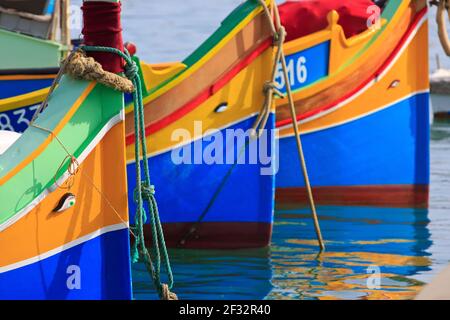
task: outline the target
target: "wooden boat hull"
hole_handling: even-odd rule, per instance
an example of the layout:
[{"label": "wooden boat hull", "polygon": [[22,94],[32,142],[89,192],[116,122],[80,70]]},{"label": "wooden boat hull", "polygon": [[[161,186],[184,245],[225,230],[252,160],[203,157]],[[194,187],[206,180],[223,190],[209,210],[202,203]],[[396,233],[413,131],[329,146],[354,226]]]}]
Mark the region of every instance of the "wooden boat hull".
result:
[{"label": "wooden boat hull", "polygon": [[[96,84],[64,78],[55,92],[47,108],[36,121],[36,126],[29,127],[15,143],[0,156],[0,248],[2,252],[0,259],[0,299],[131,299],[131,276],[124,146],[124,123],[122,94]],[[77,158],[79,171],[73,176],[69,174],[68,152]],[[59,205],[69,193],[75,196],[76,203],[66,207]],[[56,208],[65,209],[55,213]],[[59,139],[53,138],[52,131]]]},{"label": "wooden boat hull", "polygon": [[[413,3],[404,2],[392,11],[391,21],[378,33],[360,36],[360,43],[344,45],[336,39],[334,33],[336,28],[331,21],[328,33],[316,34],[316,38],[329,38],[327,47],[320,49],[324,42],[315,40],[314,36],[304,40],[305,45],[287,44],[290,56],[305,56],[307,61],[311,51],[324,52],[313,62],[328,64],[328,73],[315,75],[314,83],[301,86],[294,95],[309,174],[316,200],[319,204],[387,206],[398,207],[426,207],[428,203],[429,167],[429,96],[426,9],[417,10]],[[306,203],[307,198],[296,152],[295,140],[285,100],[280,100],[277,105],[277,126],[280,130],[280,168],[276,181],[277,190],[276,195],[277,204],[281,207]],[[365,46],[369,48],[358,55],[354,53]],[[323,70],[312,63],[308,68]],[[347,53],[351,63],[346,62],[346,49]],[[344,52],[340,56],[335,54],[340,50]],[[395,34],[389,31],[396,29]]]},{"label": "wooden boat hull", "polygon": [[430,76],[430,88],[431,96],[432,110],[436,119],[446,119],[450,118],[450,70],[440,69]]},{"label": "wooden boat hull", "polygon": [[[151,168],[159,168],[152,176],[153,182],[157,188],[157,198],[167,242],[169,246],[175,247],[228,249],[262,247],[266,246],[270,243],[273,219],[274,175],[261,175],[261,164],[222,164],[218,165],[204,164],[174,164],[171,159],[173,149],[151,157],[149,163]],[[255,121],[255,116],[234,125],[221,129],[219,135],[226,136],[226,130],[249,130]],[[128,183],[129,190],[134,190],[135,166],[132,162],[127,165]],[[135,207],[131,192],[129,196],[130,211],[132,219]],[[224,146],[223,153],[225,154],[233,142],[229,139]],[[269,120],[268,127],[274,127],[274,114]],[[183,145],[195,151],[195,141],[189,145]],[[191,228],[195,228],[195,232],[189,236]],[[241,148],[241,145],[235,149],[237,154]],[[147,232],[151,231],[147,224]],[[274,135],[270,138],[275,139]]]},{"label": "wooden boat hull", "polygon": [[[184,142],[184,147],[194,147],[199,139],[207,140],[212,129],[225,138],[228,131],[249,131],[264,103],[263,88],[265,81],[269,80],[273,54],[270,29],[259,4],[249,1],[238,8],[223,22],[222,27],[195,52],[184,61],[181,74],[161,81],[157,89],[155,78],[147,79],[144,65],[141,71],[145,94],[146,132],[153,182],[157,189],[157,198],[169,245],[178,246],[185,235],[195,225],[196,231],[183,246],[205,248],[241,248],[266,246],[270,243],[274,205],[274,178],[272,164],[246,163],[235,165],[231,163],[217,163],[173,164],[172,155],[181,145],[172,139],[172,133],[178,129],[186,129],[192,137]],[[31,117],[36,103],[42,101],[45,91],[37,90],[0,101],[1,116],[7,119],[15,131],[22,131]],[[128,188],[133,191],[135,187],[134,145],[132,106],[127,109],[126,129]],[[268,153],[272,152],[275,136],[270,130],[275,128],[275,113],[272,109],[265,129],[269,132]],[[234,144],[233,140],[224,138],[223,151],[225,155]],[[227,111],[216,114],[215,109],[223,103],[227,103]],[[135,212],[134,199],[130,191],[129,200],[131,215]],[[197,133],[194,126],[199,120],[204,127]],[[209,145],[205,142],[200,148],[200,154],[204,154]],[[270,175],[261,175],[260,170],[270,170]],[[128,95],[125,100],[128,105],[132,100]]]},{"label": "wooden boat hull", "polygon": [[[270,29],[261,8],[253,1],[244,4],[222,23],[222,27],[206,42],[207,48],[202,47],[185,61],[186,70],[155,89],[149,80],[146,85],[150,91],[144,99],[145,106],[147,143],[150,156],[149,163],[154,172],[152,178],[157,190],[157,198],[168,244],[177,247],[226,249],[239,248],[264,247],[270,243],[274,208],[274,161],[268,164],[257,159],[254,163],[250,161],[252,149],[266,147],[268,155],[273,155],[275,136],[275,116],[273,108],[267,122],[265,139],[241,139],[249,133],[264,103],[263,87],[265,82],[270,79],[271,65],[274,60]],[[128,173],[129,189],[133,191],[135,181],[133,117],[127,114],[126,120]],[[210,150],[212,141],[220,143],[215,153],[219,155],[218,161],[208,162],[204,155]],[[189,154],[186,163],[174,163],[173,156],[183,151]],[[190,137],[181,142],[174,138],[174,133],[181,131]],[[133,198],[129,195],[130,213],[135,211]],[[225,112],[216,112],[217,107],[226,104]]]},{"label": "wooden boat hull", "polygon": [[[415,1],[393,2],[390,20],[380,31],[370,31],[346,40],[337,22],[330,17],[330,25],[328,29],[285,44],[289,64],[300,67],[292,82],[309,172],[316,200],[320,204],[388,206],[401,207],[424,207],[428,205],[429,175],[429,127],[427,42],[425,12],[414,5]],[[161,209],[161,216],[170,246],[209,248],[233,248],[266,246],[270,241],[273,218],[273,186],[276,182],[276,202],[281,207],[306,204],[306,194],[300,172],[288,107],[285,99],[278,100],[276,115],[271,115],[267,128],[279,127],[280,135],[278,142],[280,151],[279,170],[275,179],[255,174],[262,168],[252,165],[240,165],[223,189],[222,182],[231,166],[227,165],[174,165],[170,156],[179,146],[171,140],[170,133],[179,128],[187,129],[195,139],[205,136],[204,132],[196,135],[193,131],[194,121],[201,120],[205,123],[204,131],[213,127],[223,133],[228,129],[249,129],[253,123],[257,109],[232,109],[217,117],[212,111],[229,97],[235,101],[229,105],[239,105],[239,100],[253,99],[255,107],[262,104],[262,96],[252,92],[243,98],[229,92],[242,93],[249,85],[242,79],[252,73],[247,71],[255,64],[268,71],[268,57],[261,58],[263,42],[248,41],[249,46],[240,51],[231,40],[228,49],[222,49],[207,59],[211,65],[201,63],[200,72],[187,74],[183,79],[176,70],[167,80],[149,81],[145,84],[147,91],[146,104],[147,134],[151,168],[161,168],[152,175]],[[127,115],[127,153],[129,190],[134,189],[132,118]],[[40,93],[36,91],[25,99],[17,99],[23,106],[28,107],[39,101]],[[307,59],[308,76],[302,80],[302,57]],[[218,188],[221,196],[210,209],[209,204]],[[134,214],[134,200],[129,194],[130,214]],[[193,227],[196,231],[188,237],[190,241],[183,241]],[[248,60],[242,69],[236,61]],[[212,48],[200,48],[204,56]],[[270,78],[265,74],[259,76],[259,80]],[[194,141],[189,141],[189,147],[194,148]],[[252,22],[261,29],[262,23]]]}]

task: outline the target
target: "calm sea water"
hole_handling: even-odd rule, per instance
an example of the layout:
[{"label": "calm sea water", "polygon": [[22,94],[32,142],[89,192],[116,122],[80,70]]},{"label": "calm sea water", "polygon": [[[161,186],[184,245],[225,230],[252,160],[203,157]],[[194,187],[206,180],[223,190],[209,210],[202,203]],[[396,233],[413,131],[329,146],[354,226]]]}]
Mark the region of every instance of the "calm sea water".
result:
[{"label": "calm sea water", "polygon": [[[313,226],[308,208],[276,212],[273,238],[270,248],[248,250],[218,251],[170,250],[176,284],[174,289],[181,299],[412,299],[426,282],[447,266],[450,260],[450,134],[450,121],[433,124],[431,148],[431,203],[429,209],[407,209],[325,206],[317,207],[327,251],[319,256]],[[132,268],[135,299],[156,299],[155,295],[144,266],[136,263]],[[380,288],[374,288],[370,277],[373,271],[379,271],[381,275]]]},{"label": "calm sea water", "polygon": [[[408,299],[414,297],[419,289],[450,262],[450,163],[450,123],[441,122],[433,124],[431,148],[431,201],[429,210],[397,209],[362,207],[319,207],[318,211],[327,248],[325,253],[318,255],[313,225],[307,208],[276,212],[273,240],[270,247],[256,250],[214,251],[172,250],[171,255],[176,284],[174,290],[181,299]],[[167,0],[163,1],[127,0],[123,3],[124,38],[137,44],[139,57],[150,62],[175,61],[184,58],[206,39],[233,8],[242,1],[238,0],[217,1],[201,0]],[[156,298],[144,266],[136,263],[133,267],[133,284],[136,299],[152,299]],[[434,18],[430,20],[430,70],[435,70],[436,55],[440,55],[441,64],[450,68],[450,60],[444,56],[436,35]],[[370,289],[370,271],[381,271],[381,289]],[[430,14],[434,17],[434,8]]]}]

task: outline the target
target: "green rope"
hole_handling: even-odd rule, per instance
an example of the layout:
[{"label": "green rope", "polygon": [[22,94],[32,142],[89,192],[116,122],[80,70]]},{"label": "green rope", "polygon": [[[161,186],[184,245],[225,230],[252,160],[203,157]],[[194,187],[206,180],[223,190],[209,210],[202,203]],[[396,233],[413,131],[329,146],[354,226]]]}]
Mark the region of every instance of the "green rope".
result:
[{"label": "green rope", "polygon": [[[83,46],[79,48],[86,52],[101,52],[119,55],[125,62],[125,76],[132,81],[135,89],[133,93],[135,128],[135,152],[136,174],[136,187],[134,191],[134,200],[137,205],[135,220],[135,232],[136,238],[131,251],[132,262],[137,263],[141,257],[150,273],[160,298],[167,298],[173,286],[173,275],[166,246],[155,195],[155,189],[150,180],[150,174],[148,162],[145,129],[145,122],[141,83],[137,65],[131,58],[127,50],[123,52],[115,48],[96,46]],[[153,258],[145,245],[143,225],[148,220],[144,204],[147,204],[150,215],[150,222],[152,230]],[[168,285],[163,284],[161,280],[161,264],[164,263],[168,279]],[[141,161],[143,166],[143,178],[142,180]]]}]

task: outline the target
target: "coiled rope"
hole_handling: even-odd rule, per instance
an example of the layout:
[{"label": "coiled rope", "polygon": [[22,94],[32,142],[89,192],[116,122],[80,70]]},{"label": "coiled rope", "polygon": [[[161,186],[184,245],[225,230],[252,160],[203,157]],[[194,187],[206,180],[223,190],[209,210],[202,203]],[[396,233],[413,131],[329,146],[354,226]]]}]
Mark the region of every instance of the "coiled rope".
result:
[{"label": "coiled rope", "polygon": [[316,210],[308,173],[302,146],[296,112],[290,84],[285,55],[283,50],[283,46],[286,36],[286,29],[282,26],[277,3],[271,0],[273,13],[273,18],[272,13],[267,5],[266,0],[258,0],[264,9],[264,13],[271,28],[274,39],[274,43],[277,47],[277,51],[272,72],[272,81],[266,84],[265,90],[266,94],[266,102],[261,117],[261,122],[263,122],[266,116],[267,110],[270,106],[273,98],[275,94],[283,97],[284,95],[276,89],[275,81],[277,65],[281,62],[284,77],[286,85],[286,90],[290,108],[292,121],[296,139],[298,153],[305,184],[307,191],[309,201],[320,251],[324,251],[325,247]]}]

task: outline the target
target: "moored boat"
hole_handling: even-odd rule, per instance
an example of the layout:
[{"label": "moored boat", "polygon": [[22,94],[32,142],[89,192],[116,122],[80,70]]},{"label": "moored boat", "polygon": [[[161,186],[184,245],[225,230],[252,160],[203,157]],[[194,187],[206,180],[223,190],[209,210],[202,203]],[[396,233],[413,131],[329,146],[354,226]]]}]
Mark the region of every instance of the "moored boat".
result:
[{"label": "moored boat", "polygon": [[[161,168],[152,175],[156,185],[163,223],[169,245],[174,246],[205,248],[238,248],[266,246],[270,241],[273,218],[275,156],[273,152],[275,119],[273,105],[265,105],[264,85],[270,79],[274,60],[271,29],[264,12],[258,1],[249,0],[234,10],[210,38],[181,63],[173,65],[148,65],[134,58],[142,78],[146,118],[146,130],[150,166]],[[134,135],[133,131],[134,119],[130,105],[127,109],[126,135],[129,187],[130,191],[135,188],[135,162],[133,156]],[[257,139],[251,138],[251,130],[261,113],[263,120],[264,138]],[[18,106],[4,101],[0,109],[15,112]],[[130,213],[135,211],[134,195],[129,193]],[[17,104],[24,104],[23,96],[13,98]],[[15,121],[11,121],[14,131],[22,130]],[[40,95],[35,90],[29,95]],[[158,138],[158,144],[151,143]],[[125,101],[130,102],[131,95]]]},{"label": "moored boat", "polygon": [[68,11],[68,1],[50,1],[46,0],[26,1],[15,1],[1,0],[0,5],[0,45],[2,49],[0,53],[0,130],[8,130],[22,132],[27,128],[34,113],[46,95],[50,86],[53,81],[58,70],[60,61],[65,55],[70,45],[70,38],[66,18],[63,13]]},{"label": "moored boat", "polygon": [[[77,80],[65,74],[51,95],[45,108],[21,136],[0,130],[0,138],[4,143],[0,158],[0,269],[0,299],[131,299],[132,293],[130,259],[129,225],[127,199],[124,123],[124,102],[122,93],[93,81]],[[102,2],[105,9],[100,14],[110,16],[110,23],[120,25],[120,17],[116,14],[118,3]],[[83,12],[91,14],[94,19],[99,12],[87,1]],[[104,65],[107,71],[116,72],[121,70],[113,70]],[[105,25],[106,34],[110,25]],[[121,43],[116,43],[117,48],[121,48]]]},{"label": "moored boat", "polygon": [[[381,8],[371,1],[350,2],[357,10],[340,10],[351,7],[346,1],[288,2],[281,6],[281,15],[288,32],[288,41],[284,46],[286,53],[310,178],[316,200],[319,204],[370,205],[405,207],[424,207],[428,204],[429,164],[429,104],[426,2],[421,0],[401,1],[377,1]],[[135,57],[142,76],[146,106],[150,164],[165,169],[153,174],[161,196],[162,217],[173,246],[218,247],[260,246],[269,243],[272,218],[269,185],[274,183],[273,177],[249,174],[261,169],[261,164],[251,166],[207,165],[203,162],[174,164],[172,156],[198,148],[201,158],[210,144],[214,137],[207,129],[246,129],[251,127],[263,98],[256,93],[268,77],[267,56],[254,48],[262,39],[246,37],[245,47],[237,48],[229,58],[217,63],[222,52],[233,51],[238,37],[258,26],[261,36],[263,27],[256,17],[257,1],[247,1],[230,15],[212,37],[183,62],[156,66],[143,63]],[[276,126],[280,131],[279,139],[280,155],[276,184],[276,200],[280,206],[305,203],[307,198],[296,152],[294,133],[286,99],[278,99],[276,114]],[[134,177],[133,161],[130,155],[133,135],[129,129],[133,119],[127,116],[127,155],[129,176]],[[261,81],[244,98],[242,87],[249,88],[245,75],[260,73],[252,78]],[[178,133],[189,138],[179,142],[169,136],[177,129],[187,129]],[[304,29],[302,12],[310,14],[315,22]],[[252,182],[245,188],[240,188],[238,194],[234,190],[243,180]],[[236,108],[245,101],[252,101],[252,107],[241,108]],[[196,120],[201,120],[203,126],[194,132]],[[285,90],[280,73],[278,90]],[[153,137],[163,142],[158,145],[150,144]],[[275,121],[272,112],[267,129]],[[241,176],[235,173],[237,168],[246,172]],[[368,19],[374,26],[367,29]],[[135,180],[129,179],[131,188]],[[237,240],[228,242],[224,238]]]},{"label": "moored boat", "polygon": [[[308,2],[288,1],[280,6],[281,19],[289,35],[284,47],[287,56],[290,84],[294,91],[294,97],[311,181],[316,201],[321,204],[390,206],[397,207],[426,207],[428,203],[429,177],[429,106],[427,10],[425,1],[318,1]],[[287,98],[277,100],[276,115],[276,125],[279,130],[280,161],[276,181],[276,200],[279,207],[306,203],[307,195],[299,168],[295,138]],[[279,91],[286,92],[280,66],[277,80]],[[184,69],[182,64],[174,64],[172,68]]]},{"label": "moored boat", "polygon": [[[275,168],[276,162],[274,147],[275,135],[273,131],[275,124],[274,103],[269,104],[261,129],[265,131],[260,139],[251,138],[252,129],[265,105],[264,85],[270,80],[274,58],[273,38],[267,16],[258,1],[250,0],[237,7],[221,24],[220,28],[183,62],[159,68],[141,62],[136,58],[143,78],[146,131],[150,166],[160,168],[152,176],[158,187],[158,198],[164,230],[170,246],[203,248],[242,248],[267,246],[270,241],[273,221]],[[129,108],[126,118],[126,134],[129,186],[130,190],[134,188],[134,162],[132,158],[134,135],[132,129],[134,119]],[[129,195],[130,209],[134,211],[133,196]],[[148,233],[151,226],[146,225]]]},{"label": "moored boat", "polygon": [[433,112],[435,118],[441,118],[446,119],[450,118],[450,70],[438,69],[430,77],[430,86],[431,100]]},{"label": "moored boat", "polygon": [[[291,41],[285,45],[288,61],[292,60],[291,82],[296,90],[294,96],[309,173],[316,201],[320,204],[365,205],[401,207],[425,207],[428,203],[429,177],[429,106],[427,6],[425,1],[397,1],[391,0],[384,3],[382,8],[373,7],[372,14],[365,13],[372,26],[347,38],[345,27],[349,23],[338,14],[339,8],[350,9],[362,5],[366,10],[373,1],[327,1],[328,5],[334,5],[336,10],[319,15],[319,21],[327,26],[319,31]],[[280,131],[280,169],[276,179],[277,188],[276,199],[279,206],[306,202],[306,194],[301,174],[296,169],[299,165],[296,155],[294,136],[286,99],[277,101],[277,127]],[[287,17],[284,23],[289,34],[302,19],[298,17]],[[307,7],[314,6],[317,13],[317,3],[286,2],[308,12]]]}]

